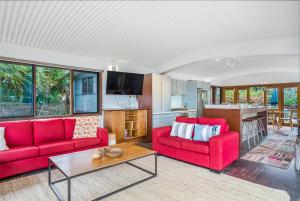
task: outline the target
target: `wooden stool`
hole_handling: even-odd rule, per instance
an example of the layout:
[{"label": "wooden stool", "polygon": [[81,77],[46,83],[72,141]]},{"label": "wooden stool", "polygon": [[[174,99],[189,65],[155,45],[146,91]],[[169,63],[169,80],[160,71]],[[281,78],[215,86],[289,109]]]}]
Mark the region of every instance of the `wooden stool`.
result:
[{"label": "wooden stool", "polygon": [[255,131],[255,123],[254,123],[255,121],[251,118],[247,118],[242,120],[243,124],[243,131],[245,127],[247,131],[246,133],[248,145],[249,151],[251,147],[250,142],[250,138],[253,138],[254,143],[256,146],[256,139],[255,139],[257,135]]}]

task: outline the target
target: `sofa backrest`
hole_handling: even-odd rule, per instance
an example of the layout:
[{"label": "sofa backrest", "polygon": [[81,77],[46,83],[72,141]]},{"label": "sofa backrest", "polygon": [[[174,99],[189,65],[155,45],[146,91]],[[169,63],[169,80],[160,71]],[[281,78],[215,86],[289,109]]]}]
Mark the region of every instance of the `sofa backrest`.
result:
[{"label": "sofa backrest", "polygon": [[20,146],[29,145],[33,145],[33,126],[32,121],[18,121],[14,122],[0,122],[0,127],[5,127],[5,137],[6,143],[8,147]]},{"label": "sofa backrest", "polygon": [[216,125],[220,125],[221,127],[220,134],[224,133],[226,132],[227,122],[226,124],[226,119],[224,118],[211,118],[203,117],[199,117],[197,123],[200,124],[211,125],[209,126]]},{"label": "sofa backrest", "polygon": [[197,124],[197,118],[191,118],[178,116],[176,118],[176,122],[186,123]]},{"label": "sofa backrest", "polygon": [[62,119],[53,119],[49,120],[44,120],[34,121],[33,124],[33,128],[34,144],[37,144],[50,141],[60,140],[64,140],[65,138],[65,131],[64,120]]},{"label": "sofa backrest", "polygon": [[177,116],[176,118],[176,122],[189,123],[198,124],[211,125],[209,126],[216,125],[220,125],[221,127],[220,134],[221,132],[221,134],[226,132],[227,126],[226,119],[224,118],[211,118],[203,117],[193,118],[183,117]]},{"label": "sofa backrest", "polygon": [[76,122],[76,118],[68,118],[64,119],[65,135],[65,139],[71,139],[73,138],[73,134],[75,129]]}]

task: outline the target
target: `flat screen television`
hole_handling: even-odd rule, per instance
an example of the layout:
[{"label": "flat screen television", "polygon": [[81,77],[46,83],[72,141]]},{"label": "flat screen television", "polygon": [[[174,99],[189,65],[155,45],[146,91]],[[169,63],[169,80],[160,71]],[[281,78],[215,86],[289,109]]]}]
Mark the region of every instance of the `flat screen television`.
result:
[{"label": "flat screen television", "polygon": [[128,73],[124,72],[108,71],[107,76],[106,94],[127,95],[142,95],[143,91],[144,74]]}]

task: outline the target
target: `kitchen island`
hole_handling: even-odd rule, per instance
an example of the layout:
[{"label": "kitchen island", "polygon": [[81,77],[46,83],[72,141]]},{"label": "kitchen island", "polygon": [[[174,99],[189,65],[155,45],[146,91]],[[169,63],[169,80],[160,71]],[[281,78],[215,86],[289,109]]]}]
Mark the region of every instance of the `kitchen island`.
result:
[{"label": "kitchen island", "polygon": [[257,107],[249,106],[243,106],[239,105],[235,104],[237,105],[205,105],[203,112],[203,116],[207,117],[218,118],[225,118],[228,124],[229,124],[230,130],[239,132],[240,134],[240,142],[242,143],[245,136],[243,132],[243,127],[242,120],[249,117],[256,117],[254,116],[264,117],[263,122],[263,123],[266,129],[267,127],[267,122],[268,124],[267,115],[267,107],[263,106],[255,106]]}]

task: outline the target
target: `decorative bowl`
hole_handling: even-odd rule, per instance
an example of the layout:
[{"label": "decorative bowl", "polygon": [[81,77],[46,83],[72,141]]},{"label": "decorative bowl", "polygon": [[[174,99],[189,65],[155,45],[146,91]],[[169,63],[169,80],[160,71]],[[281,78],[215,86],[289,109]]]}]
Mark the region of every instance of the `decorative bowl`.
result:
[{"label": "decorative bowl", "polygon": [[98,149],[96,150],[95,150],[91,156],[93,159],[98,159],[102,157],[102,151]]},{"label": "decorative bowl", "polygon": [[120,148],[112,148],[106,147],[108,148],[104,148],[104,153],[106,156],[114,158],[117,157],[121,156],[123,154],[123,150]]}]

